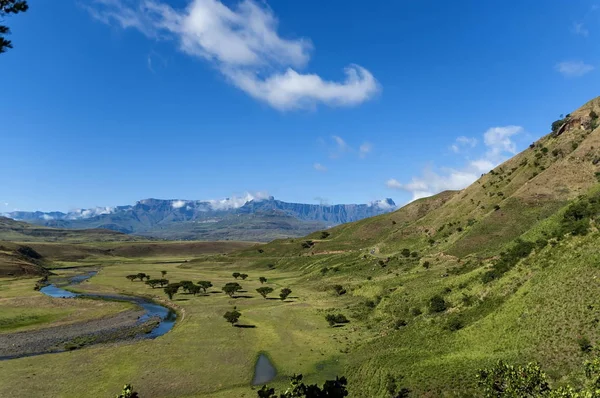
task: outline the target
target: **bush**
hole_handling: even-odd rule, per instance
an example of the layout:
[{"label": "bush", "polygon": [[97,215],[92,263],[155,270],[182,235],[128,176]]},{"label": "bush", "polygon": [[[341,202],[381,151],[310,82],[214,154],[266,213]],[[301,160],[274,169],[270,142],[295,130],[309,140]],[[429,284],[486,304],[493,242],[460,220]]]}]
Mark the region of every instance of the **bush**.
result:
[{"label": "bush", "polygon": [[447,325],[446,328],[451,331],[456,331],[461,329],[465,326],[464,325],[462,321],[459,317],[454,317],[449,320]]},{"label": "bush", "polygon": [[321,239],[325,239],[329,237],[330,235],[330,233],[326,231],[322,231],[320,237]]},{"label": "bush", "polygon": [[399,319],[395,321],[394,325],[395,329],[399,329],[408,325],[407,321],[403,319]]},{"label": "bush", "polygon": [[429,301],[429,309],[431,313],[437,313],[444,312],[447,308],[447,304],[445,300],[439,295],[434,295]]},{"label": "bush", "polygon": [[347,291],[346,290],[343,286],[338,284],[339,285],[334,285],[333,288],[336,293],[341,296],[342,295],[346,294]]},{"label": "bush", "polygon": [[327,314],[325,317],[326,321],[328,322],[330,326],[334,326],[337,324],[344,324],[349,322],[349,321],[343,314],[337,313],[339,314]]},{"label": "bush", "polygon": [[577,339],[577,343],[579,346],[582,352],[587,353],[588,353],[592,351],[593,347],[588,337],[582,336]]},{"label": "bush", "polygon": [[411,253],[410,249],[404,248],[406,249],[402,249],[401,254],[401,255],[405,257],[409,257],[411,254]]},{"label": "bush", "polygon": [[557,132],[560,128],[565,122],[567,120],[563,119],[559,119],[559,120],[554,121],[551,126],[552,132]]},{"label": "bush", "polygon": [[411,314],[414,316],[418,316],[422,314],[422,312],[420,308],[416,307],[415,307],[411,309]]},{"label": "bush", "polygon": [[425,261],[422,265],[425,269],[429,269],[430,265],[430,262],[429,261]]}]

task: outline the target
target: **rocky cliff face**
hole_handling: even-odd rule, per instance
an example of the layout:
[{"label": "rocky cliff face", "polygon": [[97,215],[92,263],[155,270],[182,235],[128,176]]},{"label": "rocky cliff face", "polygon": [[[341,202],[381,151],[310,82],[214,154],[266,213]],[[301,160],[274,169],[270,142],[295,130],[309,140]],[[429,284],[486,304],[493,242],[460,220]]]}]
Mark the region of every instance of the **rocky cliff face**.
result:
[{"label": "rocky cliff face", "polygon": [[[358,220],[391,211],[396,208],[395,203],[389,199],[363,204],[320,205],[283,202],[270,197],[266,199],[252,199],[245,202],[227,199],[214,201],[143,199],[133,205],[76,210],[68,213],[56,212],[20,212],[6,213],[8,217],[40,225],[63,228],[104,228],[126,233],[132,233],[165,238],[174,238],[181,236],[174,233],[179,226],[189,230],[191,225],[230,222],[233,218],[237,218],[236,223],[243,227],[244,220],[251,220],[254,224],[259,219],[275,214],[281,222],[282,233],[289,230],[290,222],[304,233],[321,228]],[[204,232],[201,238],[209,239],[211,235]],[[219,239],[227,238],[220,232]],[[194,238],[193,234],[187,235],[190,239]]]}]

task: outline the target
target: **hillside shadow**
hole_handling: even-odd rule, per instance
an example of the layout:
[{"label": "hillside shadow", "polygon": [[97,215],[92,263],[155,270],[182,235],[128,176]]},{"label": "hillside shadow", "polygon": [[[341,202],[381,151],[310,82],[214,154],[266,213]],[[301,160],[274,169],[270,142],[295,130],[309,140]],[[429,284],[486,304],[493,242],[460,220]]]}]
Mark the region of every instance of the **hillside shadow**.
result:
[{"label": "hillside shadow", "polygon": [[189,298],[177,298],[179,299],[175,299],[175,301],[189,301]]},{"label": "hillside shadow", "polygon": [[272,297],[267,297],[267,300],[274,300],[281,301],[281,300],[280,298]]},{"label": "hillside shadow", "polygon": [[248,329],[252,328],[256,328],[256,325],[243,325],[238,324],[234,325],[234,327],[241,328],[250,328]]},{"label": "hillside shadow", "polygon": [[241,298],[252,298],[255,296],[247,295],[235,295],[237,296],[232,297],[236,299]]}]

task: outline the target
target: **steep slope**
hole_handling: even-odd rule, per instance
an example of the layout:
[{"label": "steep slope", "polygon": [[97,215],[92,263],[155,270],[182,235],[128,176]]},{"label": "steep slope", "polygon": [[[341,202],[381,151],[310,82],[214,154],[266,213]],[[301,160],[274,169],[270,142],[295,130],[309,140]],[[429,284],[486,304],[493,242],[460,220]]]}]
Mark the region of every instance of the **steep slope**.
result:
[{"label": "steep slope", "polygon": [[[329,235],[326,239],[320,239],[320,233],[309,235],[306,239],[313,240],[309,253],[315,253],[336,250],[355,250],[363,248],[373,248],[378,255],[395,256],[405,248],[423,254],[440,252],[459,257],[470,255],[486,257],[494,254],[505,245],[557,211],[571,200],[584,193],[597,183],[600,170],[600,130],[597,117],[593,118],[593,114],[600,114],[600,98],[595,98],[557,124],[555,131],[532,143],[529,148],[503,163],[460,192],[444,192],[429,198],[418,200],[394,212],[333,228],[327,231]],[[289,242],[276,242],[263,248],[267,252],[282,252],[283,245],[290,246]],[[296,247],[284,252],[308,253],[297,242]]]}]

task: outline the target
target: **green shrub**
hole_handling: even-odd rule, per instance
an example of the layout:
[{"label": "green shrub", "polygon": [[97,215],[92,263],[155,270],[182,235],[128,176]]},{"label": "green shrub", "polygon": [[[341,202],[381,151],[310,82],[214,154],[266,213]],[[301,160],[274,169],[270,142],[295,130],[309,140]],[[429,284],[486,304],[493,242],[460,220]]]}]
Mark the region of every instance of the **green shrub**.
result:
[{"label": "green shrub", "polygon": [[448,322],[446,326],[447,329],[451,331],[456,331],[462,329],[464,326],[463,321],[458,317],[452,317]]},{"label": "green shrub", "polygon": [[447,304],[445,300],[439,295],[434,295],[429,301],[429,309],[431,313],[437,313],[444,312],[447,308]]},{"label": "green shrub", "polygon": [[591,342],[588,337],[583,336],[581,336],[577,338],[577,343],[579,346],[581,351],[585,353],[591,352],[593,348]]},{"label": "green shrub", "polygon": [[414,316],[418,316],[422,314],[422,312],[420,308],[416,307],[415,307],[411,309],[411,314]]}]

